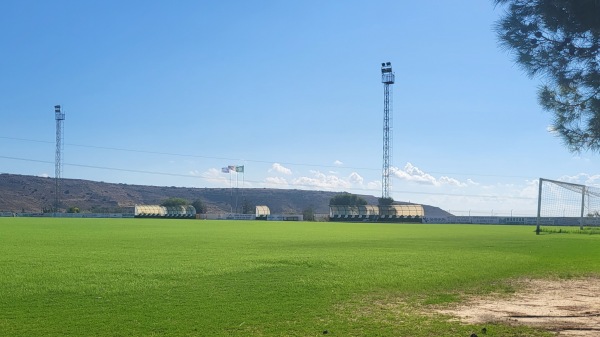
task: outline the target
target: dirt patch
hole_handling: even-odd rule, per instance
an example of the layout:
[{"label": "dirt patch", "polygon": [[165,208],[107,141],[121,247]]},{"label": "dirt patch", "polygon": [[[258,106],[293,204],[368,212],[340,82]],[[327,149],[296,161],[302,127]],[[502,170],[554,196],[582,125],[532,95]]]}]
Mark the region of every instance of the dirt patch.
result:
[{"label": "dirt patch", "polygon": [[518,280],[518,287],[519,291],[509,298],[471,298],[457,307],[441,310],[437,312],[454,316],[466,323],[476,324],[493,323],[515,324],[539,327],[556,332],[558,336],[572,336],[583,337],[600,336],[600,278],[585,278],[587,279],[555,280]]}]

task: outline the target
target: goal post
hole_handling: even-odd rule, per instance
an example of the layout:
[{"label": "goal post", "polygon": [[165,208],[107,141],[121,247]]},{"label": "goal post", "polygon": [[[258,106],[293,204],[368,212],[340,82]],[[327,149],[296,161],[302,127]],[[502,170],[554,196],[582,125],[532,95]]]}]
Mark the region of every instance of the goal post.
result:
[{"label": "goal post", "polygon": [[548,179],[539,178],[538,204],[536,228],[536,233],[539,234],[541,225],[558,226],[579,226],[581,230],[586,225],[600,225],[600,188]]}]

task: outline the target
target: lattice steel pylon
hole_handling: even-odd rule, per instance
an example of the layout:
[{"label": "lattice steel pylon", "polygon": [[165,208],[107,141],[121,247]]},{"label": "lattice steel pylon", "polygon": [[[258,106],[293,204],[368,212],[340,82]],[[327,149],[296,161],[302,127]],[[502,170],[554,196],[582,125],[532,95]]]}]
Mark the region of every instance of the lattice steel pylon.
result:
[{"label": "lattice steel pylon", "polygon": [[64,127],[63,122],[65,119],[65,114],[61,110],[61,105],[54,105],[55,112],[56,128],[56,141],[55,164],[55,189],[54,212],[57,213],[60,206],[61,187],[62,165],[62,159],[63,141],[62,136]]},{"label": "lattice steel pylon", "polygon": [[382,82],[384,85],[384,106],[383,129],[383,156],[382,179],[382,198],[389,198],[390,196],[391,185],[390,176],[390,168],[392,160],[392,134],[393,130],[392,93],[393,93],[392,84],[394,84],[395,76],[392,70],[391,62],[381,63]]}]

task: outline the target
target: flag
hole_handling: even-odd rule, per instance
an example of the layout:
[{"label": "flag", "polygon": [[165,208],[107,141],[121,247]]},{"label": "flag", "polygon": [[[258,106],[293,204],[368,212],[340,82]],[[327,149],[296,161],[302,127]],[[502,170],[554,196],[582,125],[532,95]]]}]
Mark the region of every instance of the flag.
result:
[{"label": "flag", "polygon": [[231,171],[235,172],[236,170],[236,166],[234,165],[229,165],[228,168],[229,171]]},{"label": "flag", "polygon": [[222,169],[222,173],[229,173],[230,171],[229,167],[223,167]]},{"label": "flag", "polygon": [[243,165],[241,166],[236,166],[235,171],[240,173],[244,173],[244,167]]}]

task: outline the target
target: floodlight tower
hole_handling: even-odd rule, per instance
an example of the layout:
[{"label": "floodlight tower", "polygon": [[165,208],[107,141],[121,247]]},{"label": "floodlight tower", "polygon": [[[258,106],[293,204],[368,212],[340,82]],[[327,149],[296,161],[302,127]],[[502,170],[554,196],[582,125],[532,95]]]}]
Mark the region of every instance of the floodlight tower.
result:
[{"label": "floodlight tower", "polygon": [[61,156],[63,147],[63,141],[62,137],[63,129],[63,122],[65,119],[65,114],[61,110],[61,105],[54,105],[55,112],[56,128],[56,141],[55,164],[55,193],[54,208],[54,212],[57,212],[60,204],[61,185],[62,165],[62,160]]},{"label": "floodlight tower", "polygon": [[382,82],[384,85],[384,107],[383,130],[383,156],[382,179],[382,198],[389,198],[391,186],[390,177],[390,171],[392,148],[392,128],[393,124],[392,122],[393,118],[392,107],[392,84],[394,84],[395,76],[392,70],[391,62],[386,62],[381,64]]}]

